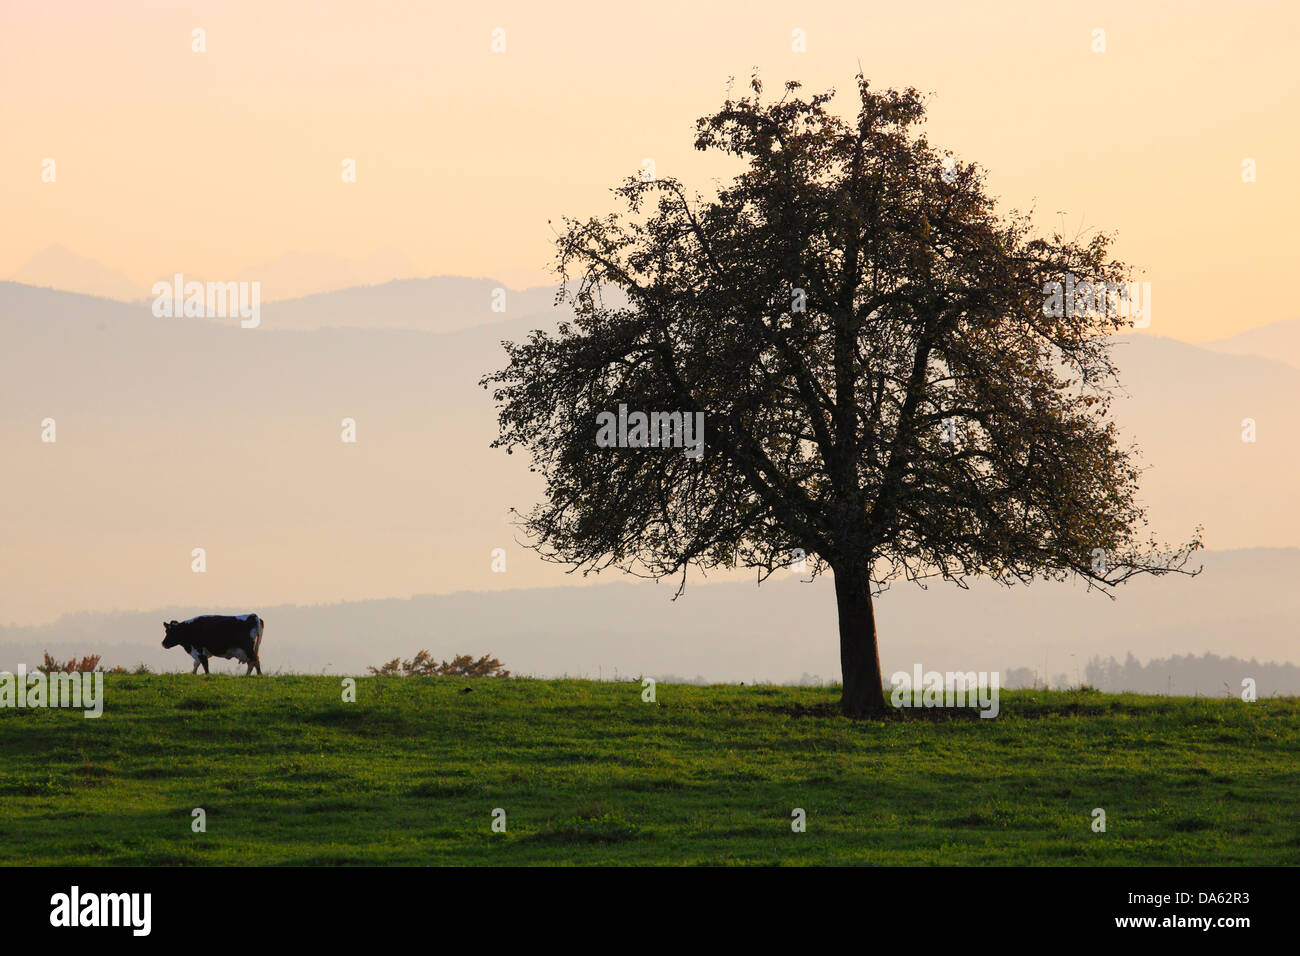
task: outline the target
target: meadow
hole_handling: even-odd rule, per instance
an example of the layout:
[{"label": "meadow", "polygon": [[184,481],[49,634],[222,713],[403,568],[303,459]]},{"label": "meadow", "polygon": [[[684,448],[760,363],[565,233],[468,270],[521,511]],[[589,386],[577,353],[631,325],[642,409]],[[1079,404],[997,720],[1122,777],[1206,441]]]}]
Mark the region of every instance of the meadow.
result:
[{"label": "meadow", "polygon": [[[341,677],[109,674],[102,718],[86,719],[76,710],[0,709],[0,864],[210,865],[545,864],[1191,865],[1297,864],[1300,854],[1300,699],[1167,698],[1078,691],[1004,691],[996,720],[953,711],[903,711],[881,720],[851,721],[836,714],[837,688],[658,684],[655,703],[643,702],[641,683],[570,680],[371,677],[356,679],[356,702],[343,702]],[[1094,808],[1106,811],[1106,832],[1093,832]],[[804,833],[791,829],[796,807],[807,815]],[[194,832],[195,808],[204,811],[206,832]],[[492,831],[495,810],[504,811],[505,832]]]}]

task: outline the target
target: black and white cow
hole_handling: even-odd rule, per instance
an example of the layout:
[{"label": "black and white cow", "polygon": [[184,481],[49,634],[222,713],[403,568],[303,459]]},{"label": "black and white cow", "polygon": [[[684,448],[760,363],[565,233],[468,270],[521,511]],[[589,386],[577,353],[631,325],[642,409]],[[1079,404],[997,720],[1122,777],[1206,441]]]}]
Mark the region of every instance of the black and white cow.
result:
[{"label": "black and white cow", "polygon": [[255,667],[260,676],[260,646],[265,623],[255,613],[235,616],[204,615],[181,622],[164,622],[165,637],[162,643],[163,648],[182,647],[194,658],[194,674],[202,664],[205,674],[209,673],[208,660],[212,656],[238,660],[249,665],[245,674],[251,674]]}]

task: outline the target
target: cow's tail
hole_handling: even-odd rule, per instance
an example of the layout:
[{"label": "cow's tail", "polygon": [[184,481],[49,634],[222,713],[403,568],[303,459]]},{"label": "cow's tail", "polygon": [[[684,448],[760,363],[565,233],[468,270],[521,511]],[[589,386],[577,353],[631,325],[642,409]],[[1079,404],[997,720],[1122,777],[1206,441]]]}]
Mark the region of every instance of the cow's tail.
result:
[{"label": "cow's tail", "polygon": [[259,675],[262,674],[260,667],[260,650],[264,627],[264,622],[258,615],[256,618],[256,632],[253,647],[253,663]]}]

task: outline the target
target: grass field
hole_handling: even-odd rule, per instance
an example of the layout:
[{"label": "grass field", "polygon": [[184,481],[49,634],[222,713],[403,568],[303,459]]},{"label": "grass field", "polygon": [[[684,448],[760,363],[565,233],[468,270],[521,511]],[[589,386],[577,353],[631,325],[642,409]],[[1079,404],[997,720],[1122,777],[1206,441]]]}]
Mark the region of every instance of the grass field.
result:
[{"label": "grass field", "polygon": [[[356,703],[342,703],[339,677],[107,675],[104,717],[90,720],[71,710],[0,710],[0,864],[84,864],[1296,864],[1300,854],[1300,701],[1159,698],[1078,692],[1004,691],[997,720],[933,711],[856,723],[834,714],[837,689],[658,685],[656,703],[643,703],[640,684],[569,680],[378,678],[358,679]],[[807,832],[791,832],[791,811],[806,810]],[[491,832],[493,809],[506,810],[506,833]],[[1093,833],[1091,812],[1105,809],[1107,833]],[[192,832],[192,809],[206,811],[206,833]]]}]

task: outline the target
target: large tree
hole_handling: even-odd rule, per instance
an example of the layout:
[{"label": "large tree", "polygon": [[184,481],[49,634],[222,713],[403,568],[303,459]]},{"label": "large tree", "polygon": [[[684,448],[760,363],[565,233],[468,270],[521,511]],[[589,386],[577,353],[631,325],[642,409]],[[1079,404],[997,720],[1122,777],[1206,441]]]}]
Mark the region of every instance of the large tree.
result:
[{"label": "large tree", "polygon": [[[1131,323],[1127,298],[1085,294],[1121,288],[1130,270],[1109,257],[1110,236],[1037,237],[1025,215],[997,213],[979,168],[935,151],[920,131],[925,105],[915,89],[876,91],[859,75],[856,118],[844,120],[830,108],[831,92],[801,98],[791,82],[777,102],[765,102],[756,77],[748,94],[698,122],[695,146],[732,155],[742,170],[711,199],[689,193],[677,180],[634,177],[615,190],[624,212],[565,223],[558,240],[558,271],[577,315],[557,331],[507,345],[508,367],[483,379],[499,403],[500,448],[526,447],[546,482],[546,499],[520,521],[542,556],[589,572],[612,566],[654,578],[685,575],[689,567],[748,566],[764,576],[806,558],[812,574],[833,572],[837,600],[845,713],[859,715],[885,708],[872,598],[890,581],[987,575],[1003,583],[1079,576],[1104,591],[1137,573],[1181,570],[1200,537],[1172,552],[1144,536],[1135,449],[1122,447],[1108,407],[1117,384],[1108,338]],[[606,447],[600,429],[619,406],[704,416],[704,455],[660,447]],[[1069,280],[1067,299],[1049,293]]]}]

